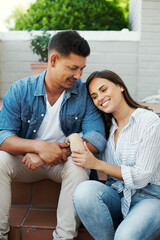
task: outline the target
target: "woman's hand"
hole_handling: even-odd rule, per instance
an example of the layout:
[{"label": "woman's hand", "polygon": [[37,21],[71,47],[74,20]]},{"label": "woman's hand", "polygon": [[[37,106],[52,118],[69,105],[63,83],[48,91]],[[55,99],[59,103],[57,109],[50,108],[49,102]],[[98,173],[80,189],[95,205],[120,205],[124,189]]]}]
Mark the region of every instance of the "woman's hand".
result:
[{"label": "woman's hand", "polygon": [[84,150],[78,151],[73,151],[71,155],[74,163],[75,163],[75,165],[85,168],[90,169],[96,169],[96,164],[98,161],[98,160],[90,151],[87,146],[86,142],[83,143],[84,146]]}]

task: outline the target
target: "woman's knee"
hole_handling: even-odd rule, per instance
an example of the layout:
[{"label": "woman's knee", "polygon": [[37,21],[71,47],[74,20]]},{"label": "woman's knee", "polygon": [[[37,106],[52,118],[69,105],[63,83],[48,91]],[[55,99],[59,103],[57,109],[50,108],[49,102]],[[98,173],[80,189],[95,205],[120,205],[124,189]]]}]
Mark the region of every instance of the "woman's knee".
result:
[{"label": "woman's knee", "polygon": [[87,208],[91,205],[91,203],[97,202],[96,201],[97,196],[98,198],[98,194],[99,188],[102,183],[96,181],[88,180],[89,181],[85,181],[79,184],[76,188],[73,195],[73,202],[76,207]]},{"label": "woman's knee", "polygon": [[133,226],[127,227],[128,226],[121,228],[121,227],[116,230],[114,240],[130,240],[128,239],[133,240],[142,240],[143,238],[143,236],[138,234],[139,233],[135,231],[137,230],[132,227]]}]

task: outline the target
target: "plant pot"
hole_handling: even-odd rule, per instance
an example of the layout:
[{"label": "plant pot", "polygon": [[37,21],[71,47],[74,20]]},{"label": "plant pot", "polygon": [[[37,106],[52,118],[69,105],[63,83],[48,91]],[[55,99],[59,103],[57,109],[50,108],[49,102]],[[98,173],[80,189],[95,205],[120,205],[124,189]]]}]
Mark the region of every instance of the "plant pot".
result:
[{"label": "plant pot", "polygon": [[32,71],[32,75],[36,75],[43,72],[47,67],[47,65],[48,63],[43,62],[39,62],[37,63],[32,63],[31,66]]}]

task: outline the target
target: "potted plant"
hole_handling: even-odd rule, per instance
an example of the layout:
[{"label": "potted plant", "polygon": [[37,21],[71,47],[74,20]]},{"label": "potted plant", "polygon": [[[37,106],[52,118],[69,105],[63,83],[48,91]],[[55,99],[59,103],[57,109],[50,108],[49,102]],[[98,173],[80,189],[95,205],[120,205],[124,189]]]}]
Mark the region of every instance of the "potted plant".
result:
[{"label": "potted plant", "polygon": [[42,72],[47,68],[48,56],[48,45],[50,40],[51,34],[49,33],[45,30],[44,29],[41,35],[34,35],[31,33],[32,38],[31,39],[31,48],[34,54],[38,54],[36,55],[40,56],[39,61],[38,63],[32,63],[31,65],[32,71],[32,75],[34,75],[38,74]]}]

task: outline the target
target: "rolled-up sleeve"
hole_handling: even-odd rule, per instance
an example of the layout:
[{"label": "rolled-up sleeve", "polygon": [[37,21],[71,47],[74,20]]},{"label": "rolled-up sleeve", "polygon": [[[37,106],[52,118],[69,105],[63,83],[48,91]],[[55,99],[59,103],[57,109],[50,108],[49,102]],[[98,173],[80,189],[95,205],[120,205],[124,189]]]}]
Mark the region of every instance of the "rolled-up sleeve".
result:
[{"label": "rolled-up sleeve", "polygon": [[3,105],[2,109],[0,113],[0,145],[2,144],[5,139],[11,136],[16,135],[19,130],[21,125],[20,118],[20,114],[19,110],[18,101],[16,97],[15,90],[13,86],[12,86],[7,93],[3,100]]},{"label": "rolled-up sleeve", "polygon": [[0,133],[0,145],[9,137],[14,136],[17,134],[13,131],[5,130],[1,130]]},{"label": "rolled-up sleeve", "polygon": [[104,149],[106,145],[105,132],[105,128],[103,119],[101,113],[95,106],[92,101],[90,97],[88,97],[87,107],[85,116],[84,117],[82,122],[82,126],[83,138],[87,139],[87,140],[97,148],[99,152],[102,152]]},{"label": "rolled-up sleeve", "polygon": [[87,139],[88,141],[98,149],[100,153],[103,151],[106,145],[106,140],[99,132],[95,131],[92,131],[88,132],[84,134],[83,133],[83,138]]},{"label": "rolled-up sleeve", "polygon": [[156,173],[157,175],[157,179],[159,178],[157,170],[157,168],[160,163],[160,128],[159,119],[156,124],[156,121],[155,124],[151,126],[144,132],[143,139],[137,154],[136,163],[134,166],[121,165],[121,171],[124,182],[126,188],[133,189],[139,189],[146,186],[151,180],[154,173],[154,179],[156,179]]}]

